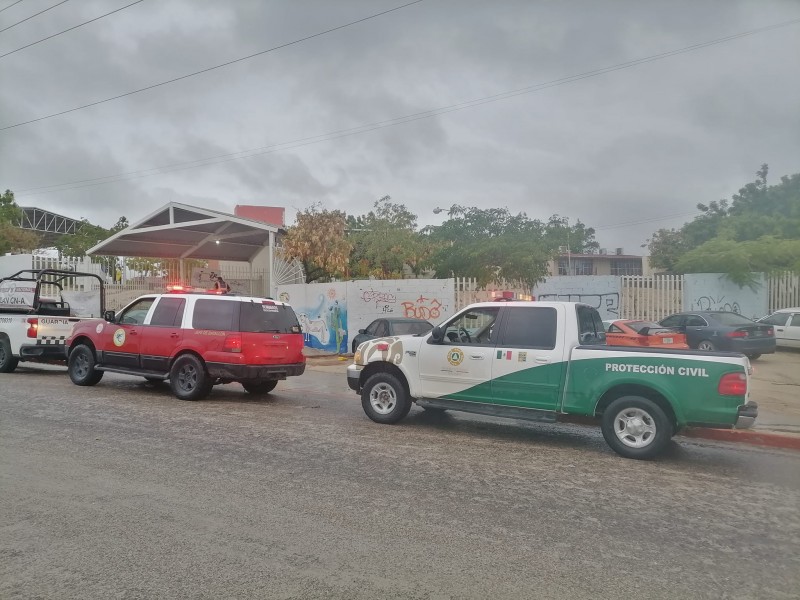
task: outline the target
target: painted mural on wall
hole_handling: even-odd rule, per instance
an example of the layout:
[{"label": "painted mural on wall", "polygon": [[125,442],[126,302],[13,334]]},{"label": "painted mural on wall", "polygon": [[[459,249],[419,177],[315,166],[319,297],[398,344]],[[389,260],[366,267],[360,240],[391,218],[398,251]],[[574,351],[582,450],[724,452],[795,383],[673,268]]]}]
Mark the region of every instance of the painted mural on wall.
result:
[{"label": "painted mural on wall", "polygon": [[539,301],[557,301],[580,302],[596,308],[603,320],[620,319],[620,278],[616,276],[559,276],[550,278],[534,287],[533,294]]},{"label": "painted mural on wall", "polygon": [[350,348],[349,341],[357,334],[359,329],[365,328],[374,320],[381,317],[403,317],[422,318],[437,324],[454,313],[454,280],[424,280],[357,281],[323,284],[304,284],[282,285],[277,287],[277,299],[290,303],[297,314],[304,333],[306,346],[331,352],[344,353]]},{"label": "painted mural on wall", "polygon": [[741,288],[721,274],[685,274],[684,279],[684,310],[691,311],[726,311],[733,312],[752,319],[760,318],[768,313],[768,288],[763,274],[757,274],[757,284],[755,289],[746,286]]},{"label": "painted mural on wall", "polygon": [[296,313],[302,329],[306,346],[334,353],[345,353],[348,347],[348,315],[345,283],[327,283],[325,284],[301,284],[278,286],[277,299],[290,304]]}]

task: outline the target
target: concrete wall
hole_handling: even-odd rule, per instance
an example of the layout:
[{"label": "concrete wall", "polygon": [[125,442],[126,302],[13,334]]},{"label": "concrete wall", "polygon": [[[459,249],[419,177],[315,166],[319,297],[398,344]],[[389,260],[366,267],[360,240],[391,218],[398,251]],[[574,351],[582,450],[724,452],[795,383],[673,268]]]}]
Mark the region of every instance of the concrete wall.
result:
[{"label": "concrete wall", "polygon": [[454,314],[454,279],[408,279],[402,280],[370,280],[317,284],[299,284],[278,286],[276,298],[291,304],[297,314],[305,335],[306,346],[331,352],[348,353],[352,338],[376,318],[387,316],[423,318],[436,324]]},{"label": "concrete wall", "polygon": [[0,256],[0,278],[7,277],[23,269],[31,269],[33,258],[31,254],[9,254]]},{"label": "concrete wall", "polygon": [[581,302],[592,306],[597,309],[603,319],[607,320],[620,318],[620,276],[599,276],[560,276],[552,277],[534,287],[533,294],[537,300],[546,301],[562,301]]},{"label": "concrete wall", "polygon": [[759,318],[768,314],[768,287],[764,274],[757,274],[758,285],[755,291],[746,286],[741,289],[737,284],[730,282],[723,274],[685,274],[684,278],[683,299],[685,311],[722,310],[731,311],[752,319]]}]

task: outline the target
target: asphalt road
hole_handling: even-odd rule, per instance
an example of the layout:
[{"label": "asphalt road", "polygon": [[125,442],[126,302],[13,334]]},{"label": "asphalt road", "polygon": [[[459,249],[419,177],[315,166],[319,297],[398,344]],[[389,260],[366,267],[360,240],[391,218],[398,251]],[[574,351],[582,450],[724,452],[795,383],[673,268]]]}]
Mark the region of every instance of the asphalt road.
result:
[{"label": "asphalt road", "polygon": [[800,454],[687,440],[674,443],[665,457],[651,463],[621,459],[607,448],[598,431],[581,426],[553,426],[448,414],[435,418],[415,408],[401,425],[381,426],[368,421],[341,374],[313,371],[280,385],[267,399],[247,396],[238,385],[218,386],[208,400],[192,404],[174,399],[166,386],[154,387],[133,378],[108,374],[94,389],[71,385],[63,369],[20,368],[16,374],[0,375],[0,598],[7,598],[533,598],[797,598],[800,587]]}]

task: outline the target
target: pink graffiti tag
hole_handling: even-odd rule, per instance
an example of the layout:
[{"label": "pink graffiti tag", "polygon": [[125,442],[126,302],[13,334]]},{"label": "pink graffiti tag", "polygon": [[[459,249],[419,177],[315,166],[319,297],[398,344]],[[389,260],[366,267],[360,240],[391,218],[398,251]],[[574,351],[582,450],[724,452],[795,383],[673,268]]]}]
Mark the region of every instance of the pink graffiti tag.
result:
[{"label": "pink graffiti tag", "polygon": [[401,303],[404,311],[404,316],[408,318],[431,319],[437,319],[441,316],[442,303],[436,299],[428,299],[421,296],[414,302],[406,301]]}]

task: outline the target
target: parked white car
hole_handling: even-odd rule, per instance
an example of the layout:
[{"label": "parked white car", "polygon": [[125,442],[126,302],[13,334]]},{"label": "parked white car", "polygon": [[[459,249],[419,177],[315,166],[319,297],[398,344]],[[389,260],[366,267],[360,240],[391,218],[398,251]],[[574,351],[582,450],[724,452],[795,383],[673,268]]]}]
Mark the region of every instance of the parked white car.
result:
[{"label": "parked white car", "polygon": [[793,307],[779,310],[766,317],[761,318],[758,322],[774,326],[775,335],[777,346],[782,347],[791,347],[800,348],[800,307]]}]

